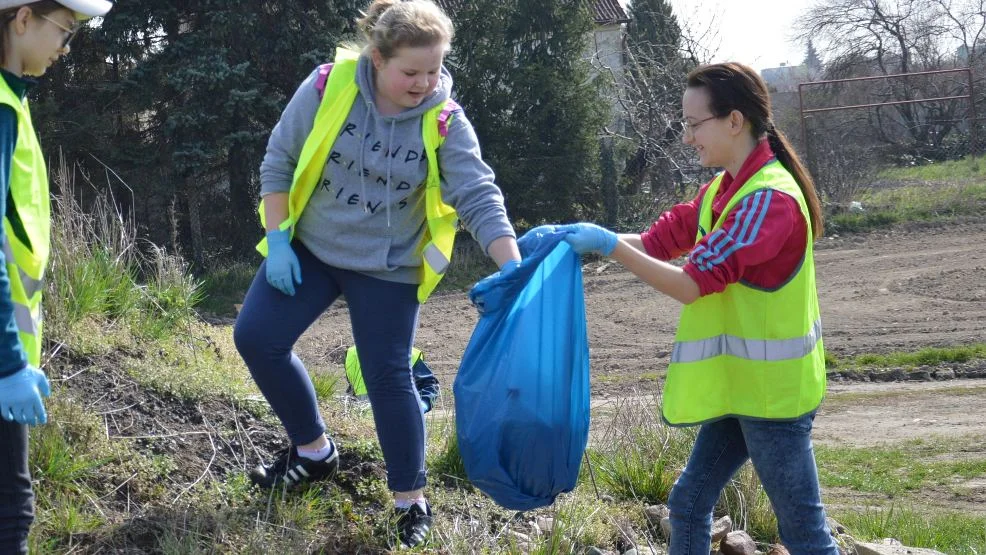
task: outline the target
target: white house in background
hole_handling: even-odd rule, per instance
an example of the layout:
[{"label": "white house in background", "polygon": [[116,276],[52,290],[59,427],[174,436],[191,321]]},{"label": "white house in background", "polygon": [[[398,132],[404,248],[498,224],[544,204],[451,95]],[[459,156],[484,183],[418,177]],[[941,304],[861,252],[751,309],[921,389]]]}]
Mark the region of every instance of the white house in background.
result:
[{"label": "white house in background", "polygon": [[[626,0],[583,0],[592,6],[595,24],[586,57],[592,61],[593,66],[596,70],[608,73],[614,81],[614,86],[623,87],[625,71],[624,60],[625,38],[625,27],[629,20]],[[436,0],[437,4],[447,13],[451,15],[468,0]],[[617,125],[621,118],[621,109],[614,98],[612,123]]]},{"label": "white house in background", "polygon": [[[626,5],[626,0],[583,0],[592,5],[595,23],[595,27],[590,45],[589,57],[599,60],[605,68],[611,69],[616,76],[623,76],[624,59],[623,55],[625,26],[629,21]],[[470,0],[436,0],[437,4],[448,14],[453,15],[459,7]]]},{"label": "white house in background", "polygon": [[[613,80],[613,87],[622,88],[625,83],[625,67],[626,25],[629,21],[625,0],[594,0],[595,27],[588,56],[596,70],[608,73]],[[623,109],[617,100],[618,94],[611,95],[612,113],[608,127],[612,130],[622,128]]]},{"label": "white house in background", "polygon": [[610,71],[618,84],[623,83],[625,42],[625,26],[629,21],[624,0],[594,0],[595,27],[590,45],[589,56],[597,67]]}]

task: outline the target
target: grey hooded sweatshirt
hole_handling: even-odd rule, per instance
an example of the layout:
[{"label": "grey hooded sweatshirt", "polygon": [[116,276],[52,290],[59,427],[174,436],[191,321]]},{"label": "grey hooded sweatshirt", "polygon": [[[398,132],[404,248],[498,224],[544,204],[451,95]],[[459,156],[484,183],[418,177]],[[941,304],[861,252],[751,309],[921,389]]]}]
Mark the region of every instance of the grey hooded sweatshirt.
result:
[{"label": "grey hooded sweatshirt", "polygon": [[[418,249],[427,227],[425,215],[425,187],[427,160],[422,138],[422,114],[450,97],[452,77],[443,66],[437,88],[417,106],[394,116],[382,116],[375,106],[374,69],[367,56],[359,57],[356,76],[359,91],[343,129],[333,145],[323,173],[323,177],[297,223],[295,235],[318,259],[330,266],[357,271],[383,280],[418,284],[422,260]],[[444,143],[438,152],[442,199],[457,210],[460,220],[486,251],[493,240],[505,236],[515,237],[491,168],[483,161],[475,131],[461,110],[455,112]],[[261,168],[261,195],[289,191],[300,152],[312,128],[321,97],[315,87],[317,69],[300,85],[272,132]]]}]

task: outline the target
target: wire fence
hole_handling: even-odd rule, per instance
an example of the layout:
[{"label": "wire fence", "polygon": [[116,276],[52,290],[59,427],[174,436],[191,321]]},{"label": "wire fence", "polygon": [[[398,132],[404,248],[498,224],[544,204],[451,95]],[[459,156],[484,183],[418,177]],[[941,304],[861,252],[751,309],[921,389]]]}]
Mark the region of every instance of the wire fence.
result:
[{"label": "wire fence", "polygon": [[977,114],[977,105],[981,103],[972,68],[952,69],[807,82],[798,85],[798,106],[800,129],[800,151],[827,201],[833,203],[847,202],[863,182],[871,181],[879,168],[888,165],[917,165],[930,162],[956,159],[982,151],[983,116]]}]

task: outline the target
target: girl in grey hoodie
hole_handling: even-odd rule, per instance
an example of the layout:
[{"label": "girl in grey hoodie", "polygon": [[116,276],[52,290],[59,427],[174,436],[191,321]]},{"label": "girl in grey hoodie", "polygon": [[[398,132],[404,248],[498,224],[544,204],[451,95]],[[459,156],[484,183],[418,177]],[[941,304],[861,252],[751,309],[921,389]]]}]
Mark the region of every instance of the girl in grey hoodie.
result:
[{"label": "girl in grey hoodie", "polygon": [[[354,335],[395,502],[395,519],[400,542],[409,547],[422,543],[431,526],[432,513],[422,491],[426,481],[424,421],[409,364],[419,305],[417,291],[422,262],[421,246],[426,233],[425,190],[429,158],[422,137],[423,114],[449,101],[453,80],[442,64],[453,34],[452,23],[431,0],[374,0],[358,24],[368,40],[356,63],[357,96],[327,156],[321,179],[292,229],[280,229],[289,216],[288,202],[303,147],[312,131],[321,100],[318,69],[300,85],[272,133],[260,171],[266,221],[268,254],[247,294],[234,331],[236,346],[260,389],[287,430],[292,445],[270,464],[258,466],[250,476],[263,487],[329,478],[338,467],[338,451],[326,431],[307,370],[291,349],[298,338],[341,294],[347,299]],[[444,142],[436,152],[441,175],[441,196],[503,272],[513,271],[521,257],[492,170],[483,162],[475,133],[461,109],[455,106]]]}]

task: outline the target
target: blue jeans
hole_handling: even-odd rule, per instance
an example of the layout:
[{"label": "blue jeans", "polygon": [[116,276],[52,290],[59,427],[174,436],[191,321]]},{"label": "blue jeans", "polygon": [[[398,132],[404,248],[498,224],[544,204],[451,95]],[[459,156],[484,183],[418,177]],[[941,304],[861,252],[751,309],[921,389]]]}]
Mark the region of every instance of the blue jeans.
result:
[{"label": "blue jeans", "polygon": [[713,511],[722,491],[732,477],[749,458],[752,462],[777,517],[782,542],[792,555],[839,554],[825,520],[811,438],[811,432],[814,416],[813,412],[792,421],[760,420],[744,418],[728,418],[702,425],[685,470],[674,485],[668,500],[671,528],[669,555],[707,555],[710,551]]},{"label": "blue jeans", "polygon": [[28,554],[27,541],[29,530],[34,518],[33,500],[34,500],[28,463],[28,426],[0,419],[0,554]]},{"label": "blue jeans", "polygon": [[312,442],[325,432],[325,425],[319,412],[314,387],[302,362],[291,350],[300,336],[340,295],[344,295],[348,305],[354,339],[359,354],[362,371],[388,473],[388,485],[391,490],[401,492],[416,490],[425,486],[425,427],[418,394],[413,382],[409,361],[418,316],[417,285],[391,282],[325,265],[296,240],[291,244],[299,259],[303,283],[295,285],[295,296],[287,296],[266,282],[266,263],[262,264],[247,294],[234,328],[234,342],[259,388],[280,420],[293,444],[300,445]]}]

